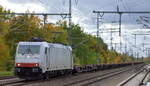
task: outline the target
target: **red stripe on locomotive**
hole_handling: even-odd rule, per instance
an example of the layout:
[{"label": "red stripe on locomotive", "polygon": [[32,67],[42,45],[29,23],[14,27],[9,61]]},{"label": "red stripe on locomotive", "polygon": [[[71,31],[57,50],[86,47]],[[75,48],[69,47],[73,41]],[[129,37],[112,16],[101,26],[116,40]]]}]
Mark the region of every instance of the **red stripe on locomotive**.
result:
[{"label": "red stripe on locomotive", "polygon": [[37,63],[16,63],[16,67],[38,67],[40,65]]}]

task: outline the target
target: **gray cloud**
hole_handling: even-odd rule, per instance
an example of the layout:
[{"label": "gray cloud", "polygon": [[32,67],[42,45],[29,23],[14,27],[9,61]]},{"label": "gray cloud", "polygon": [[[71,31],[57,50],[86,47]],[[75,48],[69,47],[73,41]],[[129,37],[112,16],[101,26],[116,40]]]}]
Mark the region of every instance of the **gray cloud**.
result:
[{"label": "gray cloud", "polygon": [[[75,0],[72,0],[73,8],[72,13],[73,11],[73,22],[78,23],[86,30],[83,31],[90,31],[89,33],[96,29],[96,14],[93,14],[92,11],[94,10],[109,11],[111,10],[116,11],[117,7],[118,4],[120,11],[149,11],[150,7],[150,0],[78,0],[78,2],[76,5]],[[8,0],[8,2],[17,4],[21,4],[34,3],[40,5],[45,8],[46,12],[53,13],[57,13],[68,12],[68,0]],[[149,16],[149,14],[126,14],[122,16],[122,25],[123,23],[122,30],[123,28],[122,33],[124,35],[126,31],[128,36],[126,37],[130,40],[129,41],[133,42],[134,39],[131,36],[133,35],[130,35],[136,31],[141,33],[143,33],[139,31],[141,30],[137,30],[134,28],[142,28],[142,26],[137,24],[136,20],[140,17],[138,16]],[[103,21],[105,25],[109,25],[112,21],[119,21],[117,13],[116,15],[109,14],[105,14],[103,18],[105,19]],[[49,17],[49,21],[57,20],[61,18],[59,17]],[[109,35],[106,35],[103,39],[108,38]],[[138,41],[143,41],[140,37]],[[126,36],[122,36],[122,39],[125,39],[125,37]],[[117,27],[118,27],[118,25],[114,25]],[[131,46],[129,42],[128,44],[130,46]],[[35,11],[38,12],[38,10]],[[108,40],[110,39],[105,39]],[[2,3],[1,5],[3,5]],[[115,36],[117,36],[116,34]]]}]

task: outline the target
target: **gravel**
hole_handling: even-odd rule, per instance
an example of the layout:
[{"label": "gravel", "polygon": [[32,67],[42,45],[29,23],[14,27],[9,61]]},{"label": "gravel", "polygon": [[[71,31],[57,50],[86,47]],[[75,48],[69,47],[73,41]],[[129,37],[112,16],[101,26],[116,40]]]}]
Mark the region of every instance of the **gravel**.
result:
[{"label": "gravel", "polygon": [[[53,78],[47,81],[40,82],[38,83],[39,82],[29,85],[25,85],[28,86],[64,86],[69,83],[71,83],[77,81],[83,80],[87,78],[89,78],[95,76],[102,75],[106,73],[113,72],[111,71],[116,71],[122,69],[122,70],[130,68],[128,67],[122,67],[124,68],[120,68],[108,70],[93,72],[83,73],[75,75],[70,75],[62,77]],[[120,82],[127,78],[134,73],[133,71],[129,71],[129,72],[122,73],[116,76],[112,77],[109,78],[98,82],[91,85],[89,86],[114,86]],[[74,86],[76,86],[75,84]]]}]

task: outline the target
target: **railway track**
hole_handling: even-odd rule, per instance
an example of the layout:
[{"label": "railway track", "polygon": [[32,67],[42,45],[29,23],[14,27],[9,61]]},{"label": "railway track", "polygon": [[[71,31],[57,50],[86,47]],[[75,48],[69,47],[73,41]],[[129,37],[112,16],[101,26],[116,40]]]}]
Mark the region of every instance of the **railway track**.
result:
[{"label": "railway track", "polygon": [[[72,85],[76,86],[80,85],[79,86],[83,85],[81,86],[86,86],[90,84],[94,83],[100,80],[102,80],[108,78],[112,76],[115,76],[116,75],[130,70],[134,68],[129,68],[131,69],[127,68],[129,69],[122,71],[121,69],[120,71],[116,70],[111,72],[106,73],[102,75],[102,74],[98,76],[91,77],[83,80],[72,82],[74,83],[67,83],[64,85],[62,86],[72,86]],[[18,79],[16,80],[8,79],[12,81],[9,82],[1,83],[0,82],[0,86],[20,86],[27,85],[31,85],[38,82],[39,83],[40,82],[41,83],[45,81],[49,81],[47,80],[42,80],[28,81],[19,79],[18,81]],[[143,66],[137,66],[136,69],[138,69],[142,67]],[[52,79],[50,80],[54,80],[59,78],[61,77],[57,77]],[[7,78],[6,80],[8,80]],[[1,82],[1,79],[0,81]]]},{"label": "railway track", "polygon": [[2,76],[1,75],[0,80],[9,79],[16,78],[16,76]]},{"label": "railway track", "polygon": [[149,69],[147,73],[146,73],[139,86],[147,85],[146,84],[146,82],[145,81],[148,76],[148,75],[150,72],[150,71]]},{"label": "railway track", "polygon": [[[38,82],[39,83],[45,82],[50,80],[28,80],[30,81],[23,80],[19,80],[21,81],[16,81],[8,83],[3,84],[1,85],[0,83],[0,86],[22,86],[26,85],[24,86],[31,85],[32,86],[32,84],[34,84]],[[60,77],[56,77],[51,79],[52,80],[56,80],[63,77],[64,76]]]},{"label": "railway track", "polygon": [[[3,81],[2,80],[0,80],[0,86],[24,86],[24,85],[31,85],[38,82],[38,83],[41,83],[46,81],[49,81],[49,80],[24,80],[24,79],[18,79],[18,78],[15,79],[13,81],[12,79],[4,79]],[[51,79],[51,80],[55,80],[62,77],[61,76],[60,77],[56,77]],[[3,82],[2,84],[1,82]],[[63,77],[63,76],[62,76]],[[64,76],[65,77],[65,76]],[[4,80],[5,80],[5,81]],[[4,82],[3,81],[4,81]]]},{"label": "railway track", "polygon": [[11,78],[7,79],[4,79],[0,80],[0,86],[5,86],[10,84],[17,83],[23,81],[22,79],[16,78]]},{"label": "railway track", "polygon": [[[87,86],[95,83],[100,81],[114,76],[128,71],[130,71],[134,68],[129,68],[125,70],[119,70],[107,73],[105,73],[105,74],[92,77],[81,80],[80,80],[70,83],[63,85],[64,86]],[[137,70],[138,70],[142,67],[144,66],[139,66],[134,69]]]},{"label": "railway track", "polygon": [[22,81],[18,81],[9,83],[5,83],[4,86],[19,86],[30,85],[30,84],[38,82],[37,80],[33,81],[32,81],[20,80]]},{"label": "railway track", "polygon": [[145,68],[138,71],[138,72],[134,74],[130,77],[124,81],[118,84],[117,86],[142,86],[143,84],[143,82],[147,76],[150,72],[149,68]]}]

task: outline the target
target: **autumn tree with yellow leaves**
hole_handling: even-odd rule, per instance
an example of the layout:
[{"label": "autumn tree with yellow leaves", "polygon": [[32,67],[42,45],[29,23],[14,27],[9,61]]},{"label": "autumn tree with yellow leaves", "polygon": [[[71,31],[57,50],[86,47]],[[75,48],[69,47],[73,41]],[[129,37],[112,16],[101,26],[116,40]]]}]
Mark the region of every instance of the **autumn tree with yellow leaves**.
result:
[{"label": "autumn tree with yellow leaves", "polygon": [[[66,45],[68,44],[68,25],[66,21],[59,21],[55,23],[57,24],[47,23],[43,23],[43,19],[42,21],[38,16],[30,15],[23,15],[19,16],[13,15],[0,15],[0,61],[0,70],[9,70],[13,68],[14,59],[16,50],[17,43],[21,41],[29,41],[34,37],[38,37],[43,39],[48,42],[55,43],[60,43]],[[96,42],[97,40],[99,44],[98,43],[98,47],[101,60],[101,63],[108,63],[106,64],[113,63],[117,63],[130,61],[133,59],[127,55],[123,55],[118,53],[118,52],[110,50],[108,50],[107,44],[105,44],[101,38],[97,39],[96,37],[89,34],[86,34],[78,24],[73,24],[72,23],[70,32],[71,34],[70,38],[71,40],[71,45],[73,49],[73,54],[75,65],[95,64],[97,64],[97,51]],[[0,7],[0,13],[9,13],[12,11],[7,10],[3,9],[5,8]]]}]

